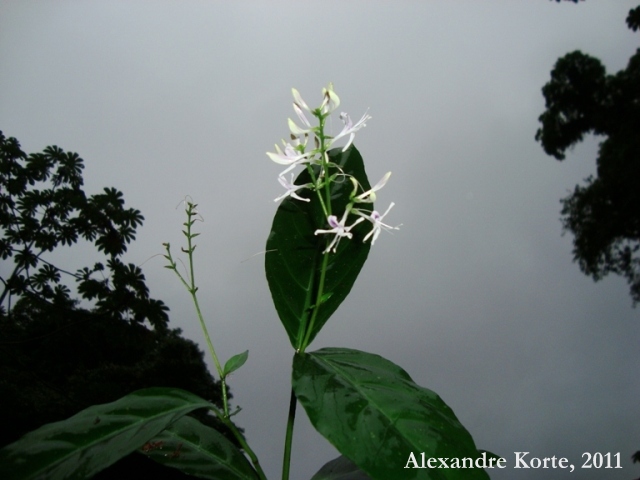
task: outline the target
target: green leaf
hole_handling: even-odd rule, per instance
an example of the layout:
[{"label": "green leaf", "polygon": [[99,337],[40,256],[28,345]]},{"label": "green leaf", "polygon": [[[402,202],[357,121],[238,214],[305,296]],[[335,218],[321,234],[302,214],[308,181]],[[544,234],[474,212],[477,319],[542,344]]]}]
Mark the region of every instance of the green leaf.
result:
[{"label": "green leaf", "polygon": [[313,476],[311,480],[371,480],[369,476],[361,470],[350,460],[347,457],[341,456],[327,463]]},{"label": "green leaf", "polygon": [[403,369],[378,355],[350,349],[328,348],[312,352],[294,355],[292,385],[297,398],[303,406],[313,426],[342,453],[373,478],[379,480],[427,479],[436,480],[485,480],[489,478],[483,469],[423,469],[405,468],[412,452],[419,463],[422,451],[426,458],[476,458],[480,455],[470,434],[459,422],[451,409],[433,392],[417,385]]},{"label": "green leaf", "polygon": [[[342,238],[336,253],[323,254],[332,235],[314,235],[316,229],[326,229],[328,225],[316,192],[306,188],[299,193],[301,197],[309,198],[311,202],[304,202],[287,197],[282,201],[275,215],[271,231],[266,244],[265,270],[274,304],[292,345],[296,350],[304,350],[317,334],[349,293],[367,257],[370,247],[369,242],[363,244],[363,238],[371,230],[364,221],[351,230],[353,239]],[[365,190],[371,189],[361,156],[353,145],[343,153],[339,148],[329,151],[329,160],[339,166],[344,173],[354,176]],[[353,188],[352,183],[345,177],[340,175],[332,182],[331,197],[332,213],[341,219]],[[305,184],[312,182],[309,171],[305,170],[296,179],[295,184]],[[317,299],[324,267],[326,273],[321,298]],[[350,226],[358,217],[353,213],[347,221]],[[314,308],[319,309],[312,326],[311,321]],[[331,168],[330,176],[338,172],[338,168]],[[315,175],[319,173],[319,166],[314,166]],[[366,207],[374,208],[371,203]]]},{"label": "green leaf", "polygon": [[214,429],[203,424],[192,417],[184,416],[178,420],[170,427],[148,442],[140,449],[141,453],[164,465],[176,468],[187,474],[202,478],[216,480],[254,480],[260,478],[240,450],[220,433]]},{"label": "green leaf", "polygon": [[223,372],[223,376],[225,377],[240,368],[244,365],[248,358],[248,349],[247,351],[235,355],[228,359],[224,367]]},{"label": "green leaf", "polygon": [[0,476],[3,480],[18,479],[22,480],[44,478],[48,480],[89,478],[101,470],[134,451],[154,437],[182,416],[196,409],[211,407],[210,403],[184,390],[168,388],[148,388],[131,393],[112,403],[92,406],[63,421],[45,425],[0,450]]}]

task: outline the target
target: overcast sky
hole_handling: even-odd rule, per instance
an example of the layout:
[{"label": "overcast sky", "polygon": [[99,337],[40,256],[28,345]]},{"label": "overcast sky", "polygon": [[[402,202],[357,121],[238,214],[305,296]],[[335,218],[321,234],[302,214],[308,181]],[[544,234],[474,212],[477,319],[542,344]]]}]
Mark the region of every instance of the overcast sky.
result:
[{"label": "overcast sky", "polygon": [[[588,0],[579,4],[541,0],[499,1],[154,1],[0,1],[0,130],[18,139],[27,153],[53,144],[80,154],[86,162],[85,181],[89,194],[110,186],[123,190],[127,205],[140,209],[147,219],[125,259],[143,266],[153,297],[162,299],[171,307],[171,324],[198,342],[201,334],[186,292],[163,264],[161,243],[169,240],[178,252],[184,215],[178,203],[189,194],[206,220],[198,225],[197,276],[204,311],[222,359],[249,348],[249,361],[230,379],[235,404],[244,408],[237,418],[271,478],[279,478],[290,385],[291,346],[273,308],[264,273],[264,246],[281,189],[275,177],[282,169],[264,154],[288,134],[287,118],[293,116],[290,89],[295,86],[311,106],[320,104],[322,88],[331,80],[342,101],[341,109],[358,119],[368,109],[373,118],[355,138],[372,182],[391,169],[391,180],[379,195],[380,204],[397,203],[387,219],[402,230],[379,237],[351,294],[310,347],[343,346],[381,354],[406,369],[416,382],[437,392],[454,410],[480,447],[507,457],[509,469],[491,473],[493,479],[632,479],[640,474],[629,458],[640,446],[640,310],[633,308],[625,281],[613,277],[594,284],[572,261],[572,235],[562,235],[559,200],[595,170],[597,139],[589,138],[560,163],[546,156],[534,137],[544,105],[541,91],[557,58],[577,48],[601,59],[611,73],[623,68],[640,43],[624,22],[637,0]],[[513,469],[515,451],[566,457],[578,467],[583,452],[621,453],[623,470],[531,471]],[[294,438],[292,479],[307,479],[338,453],[312,429],[300,408]],[[56,257],[68,270],[92,263],[91,249],[76,249]],[[334,132],[342,125],[336,115]]]}]

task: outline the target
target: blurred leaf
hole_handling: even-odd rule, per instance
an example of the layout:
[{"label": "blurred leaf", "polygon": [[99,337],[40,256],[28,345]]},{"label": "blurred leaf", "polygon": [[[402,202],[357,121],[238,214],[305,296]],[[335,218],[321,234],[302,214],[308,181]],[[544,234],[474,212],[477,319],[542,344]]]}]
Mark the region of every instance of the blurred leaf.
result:
[{"label": "blurred leaf", "polygon": [[[288,198],[284,199],[277,210],[266,246],[265,269],[269,286],[276,309],[294,349],[304,349],[307,345],[303,345],[307,330],[311,330],[307,344],[310,343],[349,293],[368,255],[370,244],[361,241],[370,229],[362,223],[351,230],[353,239],[342,239],[336,253],[329,253],[321,305],[315,305],[320,281],[324,254],[330,235],[314,235],[315,230],[327,228],[326,220],[316,192],[306,189],[301,191],[300,197],[310,198],[310,203]],[[353,145],[343,153],[339,148],[329,151],[330,161],[340,166],[344,173],[354,176],[366,191],[371,188],[366,175],[362,157]],[[338,176],[333,182],[331,191],[332,213],[341,218],[354,185],[344,177]],[[295,184],[311,183],[311,177],[305,169],[296,179]],[[314,325],[309,325],[314,307],[319,309]],[[352,224],[358,216],[352,215],[346,224]],[[336,174],[339,170],[334,167],[329,174]],[[315,165],[314,169],[317,175],[319,167]]]},{"label": "blurred leaf", "polygon": [[134,392],[114,402],[90,407],[63,421],[45,425],[0,450],[0,477],[4,480],[18,479],[22,480],[44,478],[48,480],[61,479],[83,479],[91,476],[139,448],[182,416],[196,409],[210,407],[210,403],[184,390],[168,388],[151,388]]},{"label": "blurred leaf", "polygon": [[215,429],[204,425],[192,417],[184,416],[178,420],[170,427],[148,442],[140,449],[141,453],[166,466],[177,468],[187,474],[202,478],[216,480],[252,480],[260,478],[240,450]]},{"label": "blurred leaf", "polygon": [[343,456],[341,456],[327,463],[313,476],[311,480],[370,480],[369,476],[361,470],[350,460]]},{"label": "blurred leaf", "polygon": [[294,355],[292,384],[297,398],[303,406],[313,426],[342,453],[373,478],[378,480],[429,479],[463,480],[489,479],[483,469],[405,469],[412,451],[418,460],[423,451],[426,457],[476,458],[480,455],[470,434],[459,422],[451,409],[433,392],[414,383],[405,371],[391,362],[377,355],[350,349],[328,348],[312,352]]},{"label": "blurred leaf", "polygon": [[228,359],[224,366],[223,373],[225,377],[240,368],[244,365],[248,358],[248,349],[247,351],[235,355]]}]

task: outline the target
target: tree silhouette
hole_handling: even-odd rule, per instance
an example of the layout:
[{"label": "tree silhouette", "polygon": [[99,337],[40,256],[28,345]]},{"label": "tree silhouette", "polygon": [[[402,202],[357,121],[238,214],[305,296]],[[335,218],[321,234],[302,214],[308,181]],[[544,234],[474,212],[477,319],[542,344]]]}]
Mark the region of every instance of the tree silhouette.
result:
[{"label": "tree silhouette", "polygon": [[[0,307],[10,312],[12,297],[35,297],[60,306],[72,306],[71,291],[62,280],[64,274],[74,279],[78,292],[84,300],[95,302],[96,312],[114,318],[140,323],[147,321],[155,328],[165,328],[168,321],[167,308],[162,301],[150,298],[144,276],[139,267],[132,264],[125,265],[120,258],[135,237],[136,228],[141,225],[144,218],[138,210],[124,207],[123,193],[113,188],[105,188],[103,192],[88,197],[83,190],[83,160],[75,153],[68,153],[55,146],[46,147],[43,153],[26,155],[15,138],[6,138],[0,131],[0,224],[2,231],[0,242],[0,259],[13,262],[11,273],[0,277],[3,287],[0,297]],[[106,256],[106,260],[73,272],[59,268],[45,257],[58,247],[76,245],[80,239],[92,242],[97,250]]]},{"label": "tree silhouette", "polygon": [[[208,372],[202,353],[196,344],[180,336],[180,330],[168,329],[168,309],[162,301],[151,298],[140,267],[122,262],[122,257],[144,219],[139,210],[125,207],[122,193],[113,188],[105,188],[101,193],[87,196],[83,189],[83,161],[78,155],[50,145],[41,153],[26,155],[15,138],[6,138],[0,131],[0,256],[2,260],[0,304],[0,425],[0,446],[14,441],[25,433],[47,423],[64,419],[94,404],[111,402],[135,390],[150,387],[176,387],[188,390],[222,407],[220,386]],[[140,455],[133,455],[101,473],[99,478],[139,478],[140,469],[153,478],[187,478],[183,473],[160,466]],[[91,242],[103,260],[71,272],[54,263],[54,250],[73,246],[82,240]],[[195,413],[199,420],[226,433],[221,423],[205,413]],[[82,301],[74,297],[64,278],[70,279]]]},{"label": "tree silhouette", "polygon": [[[626,69],[609,75],[600,60],[578,51],[567,54],[557,61],[551,73],[551,80],[542,88],[547,110],[539,117],[542,127],[536,132],[536,140],[540,141],[546,153],[560,160],[564,160],[566,150],[583,140],[584,135],[591,133],[604,138],[600,144],[597,159],[597,175],[588,177],[583,185],[577,185],[572,194],[562,200],[561,217],[564,229],[574,235],[573,254],[582,271],[597,281],[612,272],[627,278],[634,307],[640,300],[640,137],[637,130],[640,123],[640,48],[630,59]],[[635,7],[627,16],[627,25],[635,32],[639,27],[640,7]]]}]

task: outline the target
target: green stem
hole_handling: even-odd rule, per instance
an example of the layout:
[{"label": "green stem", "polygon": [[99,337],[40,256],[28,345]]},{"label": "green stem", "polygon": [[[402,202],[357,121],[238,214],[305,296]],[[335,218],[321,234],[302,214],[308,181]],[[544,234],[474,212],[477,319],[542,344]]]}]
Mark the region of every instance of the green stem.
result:
[{"label": "green stem", "polygon": [[202,314],[197,295],[197,288],[195,280],[195,273],[193,255],[195,247],[191,241],[199,234],[192,234],[191,228],[194,222],[193,217],[198,214],[195,211],[195,205],[191,203],[187,203],[187,213],[188,219],[185,225],[187,229],[184,233],[187,238],[188,246],[183,251],[188,254],[189,262],[189,282],[181,275],[177,268],[177,264],[172,257],[169,244],[164,244],[167,252],[165,256],[169,263],[167,267],[173,270],[190,294],[194,304],[200,324],[206,339],[209,350],[214,361],[215,366],[220,378],[221,386],[223,397],[223,412],[220,412],[216,407],[212,406],[210,408],[216,415],[231,431],[251,461],[260,479],[261,480],[268,480],[262,469],[257,456],[250,447],[242,434],[231,420],[229,412],[227,388],[225,375],[217,356]]},{"label": "green stem", "polygon": [[266,474],[263,471],[258,458],[255,453],[250,447],[242,434],[228,417],[224,417],[218,409],[214,407],[209,407],[221,421],[230,429],[251,461],[261,480],[267,480]]},{"label": "green stem", "polygon": [[[328,217],[330,209],[328,210],[320,190],[316,189],[316,192],[322,208],[324,213],[325,217]],[[311,178],[314,185],[318,185],[318,182],[314,173],[313,168],[309,163],[307,166],[307,170]]]},{"label": "green stem", "polygon": [[220,378],[223,400],[224,414],[225,418],[229,418],[228,398],[225,377],[214,348],[201,312],[195,289],[190,291],[196,309],[198,318],[206,339],[208,347],[214,361],[216,369]]},{"label": "green stem", "polygon": [[324,129],[325,121],[326,117],[322,116],[319,118],[320,128],[320,153],[322,157],[322,169],[324,173],[325,177],[324,187],[325,193],[326,211],[327,217],[332,214],[330,194],[330,176],[329,174],[328,155],[326,151],[325,142],[326,138],[324,133]]},{"label": "green stem", "polygon": [[316,296],[315,303],[312,314],[311,319],[307,328],[304,340],[300,349],[300,352],[304,352],[310,340],[310,338],[318,313],[320,305],[322,301],[322,297],[324,293],[324,286],[329,257],[329,254],[323,254],[322,267],[321,266],[320,278]]},{"label": "green stem", "polygon": [[190,285],[188,289],[194,303],[199,321],[207,342],[208,348],[214,361],[216,369],[220,378],[223,397],[224,417],[229,418],[228,398],[225,378],[224,373],[214,348],[200,308],[197,296],[197,289],[195,279],[195,274],[193,256],[195,248],[192,243],[194,236],[191,232],[191,228],[193,224],[192,218],[195,214],[194,212],[195,206],[189,203],[187,208],[188,220],[186,225],[187,229],[186,235],[188,244],[187,251],[189,262],[189,269]]},{"label": "green stem", "polygon": [[[319,115],[319,123],[320,123],[318,135],[320,144],[320,153],[322,157],[322,162],[321,167],[325,177],[324,186],[324,193],[325,197],[323,200],[321,192],[318,191],[318,197],[322,205],[324,212],[327,217],[331,214],[332,210],[331,205],[331,199],[330,180],[328,155],[326,151],[324,130],[325,116]],[[324,253],[317,293],[311,319],[306,329],[305,336],[299,351],[303,353],[309,342],[322,300],[324,292],[324,286],[329,256]]]},{"label": "green stem", "polygon": [[283,461],[282,474],[282,480],[288,480],[289,478],[292,441],[296,410],[297,400],[292,388],[291,393],[289,410],[286,433]]}]

